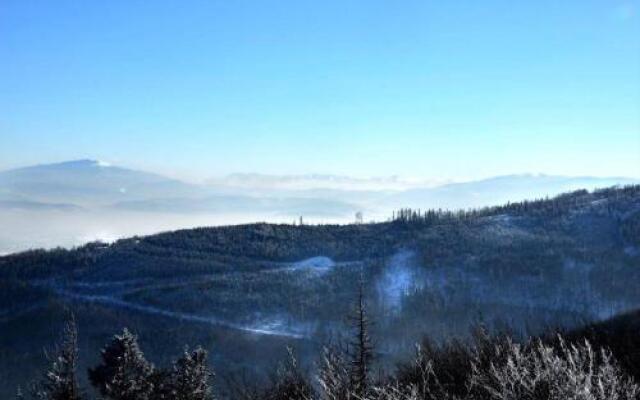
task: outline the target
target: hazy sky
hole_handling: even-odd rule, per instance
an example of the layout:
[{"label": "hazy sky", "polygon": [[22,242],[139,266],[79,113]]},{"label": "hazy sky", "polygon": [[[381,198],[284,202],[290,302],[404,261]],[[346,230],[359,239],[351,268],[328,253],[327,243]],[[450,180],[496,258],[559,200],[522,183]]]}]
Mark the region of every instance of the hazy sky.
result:
[{"label": "hazy sky", "polygon": [[0,169],[43,162],[90,158],[192,178],[237,172],[290,173],[332,173],[363,176],[397,174],[414,177],[459,179],[520,172],[640,176],[640,2],[627,0],[445,1],[302,1],[157,1],[53,1],[1,0],[0,5]]}]

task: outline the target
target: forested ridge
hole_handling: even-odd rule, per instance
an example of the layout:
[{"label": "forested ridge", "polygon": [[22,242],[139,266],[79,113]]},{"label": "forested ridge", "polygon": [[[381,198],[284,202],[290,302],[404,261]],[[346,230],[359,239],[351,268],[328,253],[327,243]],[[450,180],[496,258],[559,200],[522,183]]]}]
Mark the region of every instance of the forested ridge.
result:
[{"label": "forested ridge", "polygon": [[[0,257],[0,397],[12,396],[18,384],[23,386],[47,368],[42,353],[61,329],[69,310],[76,315],[81,371],[98,363],[99,350],[118,329],[125,327],[136,333],[146,355],[158,365],[171,365],[184,345],[209,349],[208,361],[221,376],[246,376],[256,382],[268,382],[273,363],[288,345],[295,348],[299,366],[312,372],[324,345],[342,334],[360,280],[372,320],[371,335],[376,340],[377,367],[391,374],[396,363],[411,358],[413,345],[428,335],[436,344],[453,337],[469,340],[469,327],[481,321],[491,333],[508,324],[514,331],[514,340],[541,334],[551,325],[570,329],[640,308],[640,185],[588,191],[581,190],[550,198],[467,211],[421,210],[398,210],[386,222],[348,225],[292,225],[263,223],[184,230],[118,240],[112,244],[95,242],[73,249],[34,250]],[[9,367],[16,362],[26,366],[20,370]],[[87,377],[80,374],[81,384],[88,386]]]}]

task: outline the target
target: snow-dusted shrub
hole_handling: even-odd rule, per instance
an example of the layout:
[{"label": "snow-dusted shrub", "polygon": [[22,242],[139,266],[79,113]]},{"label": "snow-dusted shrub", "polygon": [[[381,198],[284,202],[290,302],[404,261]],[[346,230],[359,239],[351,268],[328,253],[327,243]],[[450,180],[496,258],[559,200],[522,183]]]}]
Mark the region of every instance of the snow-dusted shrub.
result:
[{"label": "snow-dusted shrub", "polygon": [[325,347],[323,350],[323,354],[321,362],[319,366],[318,381],[320,388],[320,396],[321,400],[350,400],[352,395],[350,389],[350,377],[346,362],[343,356],[337,351],[333,349]]},{"label": "snow-dusted shrub", "polygon": [[480,366],[479,360],[474,361],[473,386],[480,391],[474,397],[485,395],[490,399],[501,400],[630,400],[640,399],[640,388],[628,377],[620,369],[608,350],[595,351],[587,341],[578,345],[567,343],[560,337],[557,346],[548,345],[539,340],[525,345],[514,343],[501,349],[498,355],[504,360],[500,362],[492,362],[488,368]]},{"label": "snow-dusted shrub", "polygon": [[464,341],[457,339],[438,344],[426,338],[416,349],[416,354],[411,362],[400,364],[394,378],[398,386],[402,388],[404,392],[415,391],[419,399],[430,400],[463,399],[477,398],[480,394],[476,393],[479,389],[473,385],[473,375],[476,369],[488,369],[493,363],[500,364],[505,360],[505,351],[512,343],[506,334],[490,335],[481,326],[473,332],[472,341]]},{"label": "snow-dusted shrub", "polygon": [[[402,388],[397,385],[388,385],[380,387],[374,387],[373,392],[373,399],[378,400],[419,400],[423,398],[419,393],[418,388],[414,386]],[[443,400],[447,399],[449,397],[442,397]]]},{"label": "snow-dusted shrub", "polygon": [[311,400],[313,397],[313,390],[306,378],[305,374],[301,371],[296,358],[291,348],[287,348],[288,354],[287,360],[280,365],[276,372],[272,386],[263,392],[259,397],[263,400]]}]

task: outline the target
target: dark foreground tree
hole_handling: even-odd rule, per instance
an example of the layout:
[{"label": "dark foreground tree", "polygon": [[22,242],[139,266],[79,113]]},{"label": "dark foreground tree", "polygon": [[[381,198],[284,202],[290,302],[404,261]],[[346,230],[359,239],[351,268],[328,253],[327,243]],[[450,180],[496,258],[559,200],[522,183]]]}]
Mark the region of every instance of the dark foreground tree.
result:
[{"label": "dark foreground tree", "polygon": [[154,375],[154,367],[145,358],[137,343],[137,337],[131,333],[125,328],[121,335],[115,335],[111,342],[101,352],[102,363],[89,371],[89,379],[92,385],[98,389],[102,396],[114,400],[145,400],[154,398],[152,394],[154,389],[153,379]]},{"label": "dark foreground tree", "polygon": [[213,399],[212,390],[210,383],[210,379],[213,375],[208,366],[207,360],[208,352],[200,347],[191,352],[185,351],[182,357],[173,364],[169,377],[169,384],[171,395],[170,399],[179,400],[208,400]]},{"label": "dark foreground tree", "polygon": [[[74,317],[72,315],[64,329],[63,336],[60,342],[57,346],[54,355],[51,359],[51,365],[49,369],[45,374],[43,379],[34,386],[33,391],[34,397],[41,400],[79,400],[83,398],[81,391],[78,384],[77,373],[77,360],[78,356],[77,339],[77,329]],[[21,392],[17,396],[22,396]]]},{"label": "dark foreground tree", "polygon": [[357,396],[363,398],[366,394],[368,389],[370,364],[372,357],[373,346],[369,332],[370,323],[366,307],[364,296],[364,286],[362,278],[359,283],[358,297],[353,314],[351,317],[354,327],[354,334],[352,342],[350,343],[351,351],[351,369],[350,374],[352,391]]}]

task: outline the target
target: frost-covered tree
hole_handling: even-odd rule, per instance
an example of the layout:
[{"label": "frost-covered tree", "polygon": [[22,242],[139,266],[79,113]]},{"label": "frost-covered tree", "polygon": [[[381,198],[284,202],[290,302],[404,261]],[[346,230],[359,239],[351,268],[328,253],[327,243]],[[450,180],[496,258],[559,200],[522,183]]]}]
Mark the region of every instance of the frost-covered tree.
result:
[{"label": "frost-covered tree", "polygon": [[169,387],[170,387],[171,398],[175,400],[209,400],[213,398],[210,380],[213,374],[208,366],[207,359],[207,351],[201,348],[198,348],[191,352],[185,351],[182,357],[174,363],[171,370]]},{"label": "frost-covered tree", "polygon": [[145,358],[137,342],[137,337],[125,328],[121,335],[115,335],[112,340],[101,352],[102,363],[89,371],[89,378],[93,386],[97,388],[104,397],[114,400],[144,400],[151,399],[154,387],[153,381],[154,367]]},{"label": "frost-covered tree", "polygon": [[[51,358],[51,365],[40,382],[36,383],[33,389],[33,394],[35,398],[42,400],[78,400],[84,398],[79,387],[76,373],[78,353],[77,344],[77,329],[73,315],[65,326],[61,342],[57,346],[54,354]],[[24,398],[20,391],[17,398]]]}]

